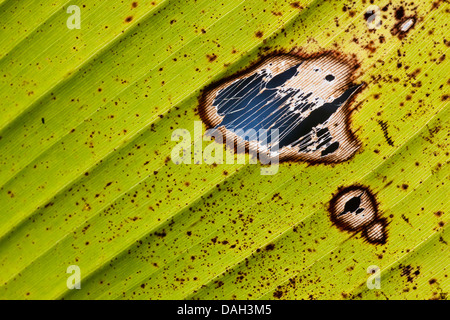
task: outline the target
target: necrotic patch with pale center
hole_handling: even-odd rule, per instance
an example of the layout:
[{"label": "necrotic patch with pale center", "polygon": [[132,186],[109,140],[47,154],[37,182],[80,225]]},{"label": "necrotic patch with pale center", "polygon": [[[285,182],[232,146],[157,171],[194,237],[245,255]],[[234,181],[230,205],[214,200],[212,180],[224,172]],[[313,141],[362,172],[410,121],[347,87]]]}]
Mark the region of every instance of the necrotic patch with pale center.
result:
[{"label": "necrotic patch with pale center", "polygon": [[[349,99],[361,86],[350,84],[353,69],[350,64],[329,55],[312,59],[304,59],[288,55],[269,58],[254,69],[219,86],[207,92],[200,107],[203,118],[212,126],[237,140],[243,141],[256,148],[271,151],[271,146],[277,143],[281,158],[303,158],[303,160],[316,160],[332,155],[334,162],[342,161],[356,152],[357,146],[346,125],[348,114],[344,107]],[[278,141],[271,141],[271,132],[275,128],[278,133]],[[268,138],[262,142],[258,138],[262,135]],[[244,135],[235,132],[249,133]]]},{"label": "necrotic patch with pale center", "polygon": [[378,206],[374,194],[366,187],[354,185],[339,190],[333,197],[330,202],[329,209],[331,221],[340,229],[350,232],[362,232],[363,237],[370,243],[379,244],[385,244],[387,239],[386,225],[387,223],[385,219],[381,217],[378,211]]}]

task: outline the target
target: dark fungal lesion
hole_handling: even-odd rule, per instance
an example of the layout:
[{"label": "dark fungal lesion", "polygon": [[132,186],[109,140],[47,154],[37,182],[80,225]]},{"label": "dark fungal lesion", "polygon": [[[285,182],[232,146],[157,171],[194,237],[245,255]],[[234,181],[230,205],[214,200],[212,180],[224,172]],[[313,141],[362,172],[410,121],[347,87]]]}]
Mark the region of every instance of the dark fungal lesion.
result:
[{"label": "dark fungal lesion", "polygon": [[333,196],[329,204],[329,213],[331,222],[341,230],[353,233],[361,232],[366,241],[373,244],[385,244],[387,240],[387,220],[380,216],[377,202],[375,197],[368,187],[357,185],[353,185],[348,187],[342,188]]},{"label": "dark fungal lesion", "polygon": [[[354,85],[353,82],[358,64],[352,58],[344,57],[333,52],[327,52],[311,56],[306,56],[294,53],[285,54],[281,53],[265,57],[247,70],[211,86],[204,91],[200,99],[199,114],[207,127],[219,131],[231,145],[245,145],[245,151],[254,150],[269,157],[274,154],[282,161],[306,161],[312,163],[337,163],[347,160],[353,156],[359,148],[359,143],[350,130],[350,102],[363,85]],[[277,129],[279,134],[277,141],[270,141],[272,129]],[[257,137],[262,134],[268,139],[263,143]],[[248,135],[236,133],[253,132]]]}]

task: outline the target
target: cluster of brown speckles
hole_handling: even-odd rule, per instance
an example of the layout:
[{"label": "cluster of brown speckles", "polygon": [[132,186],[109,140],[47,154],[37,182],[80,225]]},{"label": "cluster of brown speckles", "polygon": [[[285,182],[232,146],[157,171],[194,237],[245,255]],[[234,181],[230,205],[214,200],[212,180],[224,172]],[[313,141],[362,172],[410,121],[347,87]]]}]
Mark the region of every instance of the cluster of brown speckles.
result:
[{"label": "cluster of brown speckles", "polygon": [[355,233],[361,231],[366,240],[370,243],[377,244],[385,244],[387,239],[386,224],[386,220],[379,217],[378,206],[375,197],[367,187],[355,185],[339,190],[333,197],[329,204],[330,219],[339,229]]}]

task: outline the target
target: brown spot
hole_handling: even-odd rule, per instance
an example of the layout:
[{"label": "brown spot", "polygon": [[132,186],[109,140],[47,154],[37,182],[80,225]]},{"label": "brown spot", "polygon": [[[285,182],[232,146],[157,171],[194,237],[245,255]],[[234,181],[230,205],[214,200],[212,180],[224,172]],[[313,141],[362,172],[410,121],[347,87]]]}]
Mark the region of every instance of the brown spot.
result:
[{"label": "brown spot", "polygon": [[272,198],[273,202],[274,201],[282,200],[282,198],[280,194],[281,193],[275,193]]},{"label": "brown spot", "polygon": [[407,282],[413,283],[415,279],[420,273],[419,266],[415,271],[414,269],[411,265],[403,266],[405,265],[400,265],[401,272],[401,276],[403,276],[406,278]]},{"label": "brown spot", "polygon": [[364,48],[370,52],[373,53],[375,53],[377,48],[376,49],[375,43],[372,39]]},{"label": "brown spot", "polygon": [[368,21],[370,17],[374,14],[374,12],[370,10],[369,10],[365,12],[364,14],[364,18],[367,22]]},{"label": "brown spot", "polygon": [[217,55],[213,53],[214,54],[208,55],[206,56],[209,62],[212,62],[216,60],[217,59]]},{"label": "brown spot", "polygon": [[274,298],[280,299],[283,295],[283,292],[280,290],[278,290],[273,293]]},{"label": "brown spot", "polygon": [[262,38],[263,36],[263,32],[261,31],[257,31],[255,34],[256,37],[258,38]]},{"label": "brown spot", "polygon": [[293,2],[295,3],[291,3],[290,6],[296,9],[302,10],[303,8],[300,4],[299,2]]},{"label": "brown spot", "polygon": [[133,2],[132,4],[132,8],[136,8],[138,6],[138,2]]},{"label": "brown spot", "polygon": [[132,21],[133,20],[133,16],[128,16],[125,20],[126,23],[128,23]]},{"label": "brown spot", "polygon": [[403,214],[402,213],[401,217],[406,223],[412,226],[408,218]]},{"label": "brown spot", "polygon": [[432,3],[432,10],[437,9],[439,8],[440,4],[441,1],[436,1]]},{"label": "brown spot", "polygon": [[418,68],[414,70],[410,75],[411,77],[415,78],[420,74],[421,70],[422,69]]},{"label": "brown spot", "polygon": [[158,237],[163,238],[168,234],[164,231],[166,230],[162,230],[161,232],[157,232],[153,233]]},{"label": "brown spot", "polygon": [[55,204],[52,202],[47,203],[44,207],[45,208],[47,208],[52,206]]},{"label": "brown spot", "polygon": [[395,14],[395,18],[398,20],[402,19],[404,16],[405,12],[403,7],[400,7],[396,9]]},{"label": "brown spot", "polygon": [[442,211],[438,211],[433,214],[437,216],[437,217],[441,217],[443,214],[443,212]]}]

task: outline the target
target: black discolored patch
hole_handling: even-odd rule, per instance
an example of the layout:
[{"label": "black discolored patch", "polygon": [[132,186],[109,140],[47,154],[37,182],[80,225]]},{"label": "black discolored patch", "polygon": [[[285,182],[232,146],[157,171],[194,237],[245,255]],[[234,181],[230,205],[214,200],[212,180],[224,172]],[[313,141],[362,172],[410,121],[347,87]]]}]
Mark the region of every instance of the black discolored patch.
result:
[{"label": "black discolored patch", "polygon": [[[199,114],[207,127],[220,132],[225,138],[224,143],[243,144],[247,153],[250,149],[269,157],[277,155],[280,161],[300,160],[312,163],[337,163],[347,160],[355,154],[359,147],[359,143],[350,130],[349,125],[350,112],[348,108],[349,103],[363,86],[352,84],[358,64],[350,58],[346,58],[331,52],[310,56],[296,54],[276,54],[264,57],[252,67],[205,89],[200,99]],[[273,142],[271,134],[274,128],[280,135]],[[263,136],[267,139],[262,143],[259,136]]]},{"label": "black discolored patch", "polygon": [[371,191],[366,187],[358,185],[353,185],[348,187],[342,188],[333,196],[329,204],[330,220],[341,230],[354,233],[361,232],[366,241],[373,244],[385,244],[387,240],[387,220],[379,217],[378,204],[375,197]]}]

